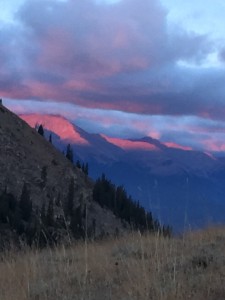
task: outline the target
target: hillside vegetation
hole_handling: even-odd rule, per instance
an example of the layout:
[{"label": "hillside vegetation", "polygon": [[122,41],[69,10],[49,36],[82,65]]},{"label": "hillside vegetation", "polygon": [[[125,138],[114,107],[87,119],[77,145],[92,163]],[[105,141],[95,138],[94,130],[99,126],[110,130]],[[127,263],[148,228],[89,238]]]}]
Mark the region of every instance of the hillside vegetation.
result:
[{"label": "hillside vegetation", "polygon": [[173,238],[163,238],[156,234],[144,235],[137,233],[130,234],[123,237],[92,242],[78,242],[67,247],[59,246],[54,249],[47,248],[41,251],[27,249],[17,252],[13,249],[1,255],[0,272],[0,300],[63,300],[88,299],[92,300],[119,299],[159,299],[164,300],[187,299],[200,300],[204,299],[217,300],[225,299],[225,228],[212,228],[207,230],[187,234],[181,237]]}]

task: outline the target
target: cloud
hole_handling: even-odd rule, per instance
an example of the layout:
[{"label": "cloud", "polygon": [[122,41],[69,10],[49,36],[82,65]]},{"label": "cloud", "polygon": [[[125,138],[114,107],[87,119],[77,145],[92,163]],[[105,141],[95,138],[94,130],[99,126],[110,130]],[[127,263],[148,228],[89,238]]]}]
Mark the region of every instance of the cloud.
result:
[{"label": "cloud", "polygon": [[[222,62],[225,60],[224,45],[213,40],[211,36],[188,30],[178,24],[174,27],[168,13],[159,0],[123,0],[112,3],[90,0],[63,1],[51,0],[25,0],[16,13],[13,23],[4,24],[0,29],[0,93],[2,98],[13,99],[14,110],[26,112],[39,112],[60,113],[74,121],[86,129],[101,131],[115,137],[117,132],[124,137],[151,135],[166,142],[174,142],[186,146],[203,147],[201,141],[209,139],[207,135],[214,126],[222,126],[216,131],[223,130],[224,126],[221,121],[225,113],[224,88],[225,72]],[[217,56],[221,62],[217,67],[209,65],[209,57],[213,55]],[[187,130],[188,134],[182,135],[181,129]],[[170,122],[176,122],[173,129]],[[192,121],[186,124],[186,118]],[[181,127],[180,131],[176,131],[176,127]],[[193,136],[197,131],[198,137]]]},{"label": "cloud", "polygon": [[224,48],[220,51],[219,55],[219,59],[223,62],[225,62],[225,48]]},{"label": "cloud", "polygon": [[171,146],[175,144],[184,149],[188,149],[192,148],[196,150],[213,151],[222,151],[225,144],[225,121],[208,120],[200,117],[166,116],[162,115],[156,116],[151,116],[145,115],[141,117],[137,114],[114,111],[107,111],[99,109],[89,109],[71,104],[67,103],[62,103],[50,102],[46,103],[38,101],[33,101],[23,100],[19,101],[15,100],[4,100],[5,104],[11,109],[15,111],[19,114],[26,114],[27,112],[41,114],[54,114],[63,116],[90,133],[101,133],[114,138],[141,138],[145,136],[149,136],[161,140],[161,142]]},{"label": "cloud", "polygon": [[39,50],[37,54],[36,60],[43,69],[51,67],[55,72],[62,72],[69,75],[80,75],[105,76],[120,72],[132,72],[157,66],[178,59],[185,59],[199,61],[210,51],[205,36],[187,33],[181,29],[168,35],[166,21],[167,13],[158,0],[144,0],[140,1],[134,0],[123,0],[113,5],[97,4],[92,0],[84,0],[61,2],[49,0],[33,0],[25,3],[18,16],[25,28],[31,32],[33,42]]},{"label": "cloud", "polygon": [[[92,0],[81,0],[75,1],[69,0],[64,2],[51,0],[27,0],[16,15],[17,19],[17,24],[1,31],[0,39],[6,41],[2,56],[6,63],[0,63],[6,73],[3,77],[7,82],[0,85],[3,96],[18,98],[64,101],[88,107],[96,107],[134,112],[158,114],[165,113],[174,101],[177,108],[177,97],[182,100],[189,97],[189,91],[183,90],[178,94],[176,85],[185,84],[185,80],[179,80],[181,71],[176,70],[175,66],[177,61],[182,60],[199,64],[203,61],[211,50],[211,46],[206,36],[185,32],[182,28],[168,31],[167,22],[167,12],[157,0],[124,0],[110,5],[102,3],[97,3]],[[167,113],[181,113],[175,110]]]}]

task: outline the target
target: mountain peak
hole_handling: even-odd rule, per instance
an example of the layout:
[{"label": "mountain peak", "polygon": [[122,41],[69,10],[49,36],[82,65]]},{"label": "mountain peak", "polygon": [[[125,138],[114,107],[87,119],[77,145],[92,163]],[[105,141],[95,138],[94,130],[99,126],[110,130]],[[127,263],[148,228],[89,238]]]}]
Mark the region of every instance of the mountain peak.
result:
[{"label": "mountain peak", "polygon": [[27,114],[23,115],[19,116],[32,127],[34,127],[38,124],[42,124],[44,127],[46,129],[53,132],[59,136],[63,141],[67,141],[71,143],[75,143],[79,145],[89,145],[89,142],[82,137],[79,132],[79,129],[68,120],[67,119],[63,117],[58,115],[36,114]]}]

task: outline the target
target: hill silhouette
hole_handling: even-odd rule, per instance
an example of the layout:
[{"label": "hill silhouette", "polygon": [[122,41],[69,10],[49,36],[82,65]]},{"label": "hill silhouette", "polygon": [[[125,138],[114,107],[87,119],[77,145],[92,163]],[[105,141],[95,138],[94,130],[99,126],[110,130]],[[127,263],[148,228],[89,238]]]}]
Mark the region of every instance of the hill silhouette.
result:
[{"label": "hill silhouette", "polygon": [[[0,183],[0,229],[5,230],[6,237],[9,229],[32,244],[35,239],[43,244],[50,241],[54,243],[70,236],[77,238],[90,237],[94,238],[122,233],[135,224],[136,229],[145,227],[154,230],[162,230],[159,223],[154,220],[150,214],[147,224],[145,210],[126,195],[123,190],[123,197],[118,198],[116,209],[106,201],[109,193],[105,187],[107,183],[110,187],[112,193],[116,193],[116,187],[107,180],[98,184],[98,196],[93,197],[93,191],[96,187],[96,183],[89,178],[83,168],[77,167],[49,142],[44,137],[43,131],[33,129],[24,121],[1,105],[0,110],[0,168],[1,172]],[[128,208],[128,213],[124,214],[124,208]]]}]

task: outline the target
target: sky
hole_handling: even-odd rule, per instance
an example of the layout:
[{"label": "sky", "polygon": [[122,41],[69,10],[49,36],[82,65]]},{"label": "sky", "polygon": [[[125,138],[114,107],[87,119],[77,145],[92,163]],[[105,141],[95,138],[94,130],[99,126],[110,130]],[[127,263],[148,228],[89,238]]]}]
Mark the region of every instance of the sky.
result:
[{"label": "sky", "polygon": [[67,118],[89,132],[98,132],[113,137],[127,138],[149,136],[159,139],[163,142],[172,142],[199,150],[224,152],[225,148],[225,23],[224,15],[225,7],[224,0],[111,0],[9,0],[0,2],[0,96],[7,107],[18,113],[44,113],[59,114]]}]

